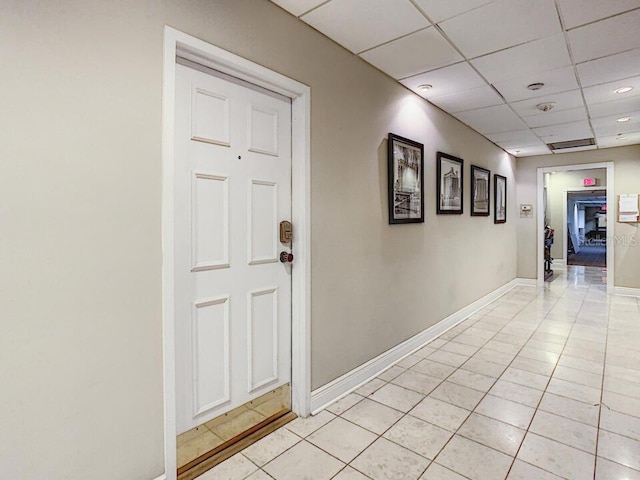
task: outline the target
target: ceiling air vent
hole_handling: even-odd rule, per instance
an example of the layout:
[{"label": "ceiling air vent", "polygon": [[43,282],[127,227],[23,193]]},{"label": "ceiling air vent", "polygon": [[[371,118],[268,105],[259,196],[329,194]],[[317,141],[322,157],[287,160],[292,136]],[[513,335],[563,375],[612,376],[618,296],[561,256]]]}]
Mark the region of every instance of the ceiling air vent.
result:
[{"label": "ceiling air vent", "polygon": [[550,149],[554,151],[558,150],[582,147],[595,145],[595,141],[594,138],[588,138],[584,139],[566,141],[546,144]]}]

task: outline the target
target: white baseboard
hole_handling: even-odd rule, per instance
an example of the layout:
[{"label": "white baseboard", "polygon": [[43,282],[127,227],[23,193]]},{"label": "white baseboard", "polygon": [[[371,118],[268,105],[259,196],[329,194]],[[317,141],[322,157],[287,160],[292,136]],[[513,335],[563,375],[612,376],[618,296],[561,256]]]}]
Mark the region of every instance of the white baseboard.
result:
[{"label": "white baseboard", "polygon": [[537,281],[536,279],[524,278],[518,278],[516,280],[515,279],[516,285],[527,286],[536,287],[537,285]]},{"label": "white baseboard", "polygon": [[613,293],[619,295],[629,296],[640,297],[640,288],[618,287],[614,286]]},{"label": "white baseboard", "polygon": [[154,479],[155,480],[166,480],[166,475],[164,472],[163,474]]},{"label": "white baseboard", "polygon": [[406,356],[421,348],[426,344],[455,326],[482,308],[496,300],[510,290],[519,285],[536,286],[536,280],[517,278],[449,316],[437,323],[367,362],[325,385],[311,392],[311,414],[314,415],[336,401],[347,395],[384,371]]},{"label": "white baseboard", "polygon": [[564,266],[566,265],[566,261],[563,259],[552,259],[552,268],[554,265],[559,266]]}]

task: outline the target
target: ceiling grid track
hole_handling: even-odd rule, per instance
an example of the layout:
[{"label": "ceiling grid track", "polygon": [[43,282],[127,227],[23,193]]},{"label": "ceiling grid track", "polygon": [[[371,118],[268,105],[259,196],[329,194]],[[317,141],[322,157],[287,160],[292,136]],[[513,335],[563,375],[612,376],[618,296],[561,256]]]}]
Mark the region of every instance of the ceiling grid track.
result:
[{"label": "ceiling grid track", "polygon": [[482,135],[513,156],[551,154],[548,144],[595,138],[596,144],[561,151],[575,151],[640,143],[640,0],[620,0],[616,2],[556,0],[468,0],[461,2],[444,2],[440,0],[271,0],[309,25]]}]

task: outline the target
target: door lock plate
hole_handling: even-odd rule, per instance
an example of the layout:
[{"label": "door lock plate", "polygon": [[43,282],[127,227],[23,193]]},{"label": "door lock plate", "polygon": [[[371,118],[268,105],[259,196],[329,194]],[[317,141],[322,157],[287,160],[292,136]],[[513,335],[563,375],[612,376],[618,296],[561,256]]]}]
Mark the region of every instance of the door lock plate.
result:
[{"label": "door lock plate", "polygon": [[284,244],[291,243],[293,234],[292,230],[292,226],[291,222],[287,221],[281,221],[280,224],[280,242]]}]

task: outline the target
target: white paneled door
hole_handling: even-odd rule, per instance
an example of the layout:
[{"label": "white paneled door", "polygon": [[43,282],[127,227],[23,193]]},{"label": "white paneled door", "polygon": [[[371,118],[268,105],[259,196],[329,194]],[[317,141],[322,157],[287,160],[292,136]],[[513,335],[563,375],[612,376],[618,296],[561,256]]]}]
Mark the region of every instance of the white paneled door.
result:
[{"label": "white paneled door", "polygon": [[289,99],[204,68],[177,65],[175,168],[175,291],[177,430],[180,434],[290,381],[291,353],[291,263],[280,263],[280,251],[290,251],[289,245],[280,243],[278,223],[291,217],[291,104]]}]

